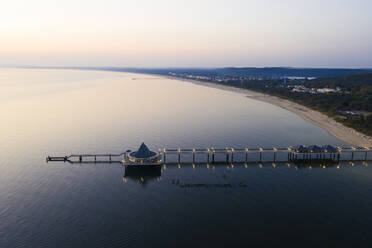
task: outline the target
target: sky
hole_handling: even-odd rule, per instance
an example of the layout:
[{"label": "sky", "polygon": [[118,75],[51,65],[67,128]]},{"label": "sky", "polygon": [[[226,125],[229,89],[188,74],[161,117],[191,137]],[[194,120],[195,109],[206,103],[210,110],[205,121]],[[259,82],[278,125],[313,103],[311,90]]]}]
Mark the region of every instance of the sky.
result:
[{"label": "sky", "polygon": [[164,67],[282,66],[305,67],[372,67],[372,0],[203,0],[68,0],[2,0],[0,7],[0,65],[82,66]]}]

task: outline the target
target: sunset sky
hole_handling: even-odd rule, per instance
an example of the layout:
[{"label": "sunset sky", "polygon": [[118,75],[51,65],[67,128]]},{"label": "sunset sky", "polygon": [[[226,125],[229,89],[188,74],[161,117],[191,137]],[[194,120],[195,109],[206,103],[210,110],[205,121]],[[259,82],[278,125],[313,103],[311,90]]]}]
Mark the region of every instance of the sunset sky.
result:
[{"label": "sunset sky", "polygon": [[265,66],[328,67],[372,67],[372,1],[368,0],[204,0],[107,0],[103,1],[93,0],[58,0],[3,0],[0,9],[0,65],[91,66],[178,67]]}]

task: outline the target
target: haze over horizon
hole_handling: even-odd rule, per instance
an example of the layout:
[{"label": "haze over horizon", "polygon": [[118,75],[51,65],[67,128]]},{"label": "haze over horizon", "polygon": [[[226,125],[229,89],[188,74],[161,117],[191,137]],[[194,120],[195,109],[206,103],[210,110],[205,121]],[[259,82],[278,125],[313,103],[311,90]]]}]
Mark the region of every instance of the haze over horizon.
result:
[{"label": "haze over horizon", "polygon": [[352,68],[372,68],[372,17],[370,13],[372,2],[367,0],[322,0],[306,1],[284,0],[253,0],[249,1],[237,0],[174,1],[168,0],[150,1],[143,0],[131,1],[108,0],[103,3],[97,0],[76,2],[72,0],[58,1],[34,0],[36,1],[15,0],[2,3],[0,14],[0,65],[80,66],[160,67],[224,67],[228,66],[249,67],[269,67],[274,66]]}]

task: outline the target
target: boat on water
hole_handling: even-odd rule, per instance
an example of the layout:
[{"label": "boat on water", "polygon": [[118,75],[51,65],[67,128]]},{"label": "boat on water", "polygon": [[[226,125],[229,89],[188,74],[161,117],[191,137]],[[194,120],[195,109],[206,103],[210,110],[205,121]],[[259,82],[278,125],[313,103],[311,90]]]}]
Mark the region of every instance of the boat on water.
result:
[{"label": "boat on water", "polygon": [[127,166],[136,167],[152,167],[161,166],[162,162],[162,154],[159,152],[154,152],[149,149],[146,145],[145,143],[142,143],[137,151],[133,151],[129,150],[125,152],[124,158],[122,162]]}]

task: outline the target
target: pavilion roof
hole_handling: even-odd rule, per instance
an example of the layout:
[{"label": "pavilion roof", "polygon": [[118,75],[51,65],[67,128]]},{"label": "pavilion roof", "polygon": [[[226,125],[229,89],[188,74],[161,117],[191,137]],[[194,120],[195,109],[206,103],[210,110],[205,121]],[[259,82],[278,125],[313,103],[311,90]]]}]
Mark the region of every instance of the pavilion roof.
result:
[{"label": "pavilion roof", "polygon": [[156,153],[149,150],[149,148],[144,144],[146,143],[142,143],[138,150],[138,151],[133,152],[132,151],[131,156],[138,158],[148,158],[153,156],[157,154]]}]

